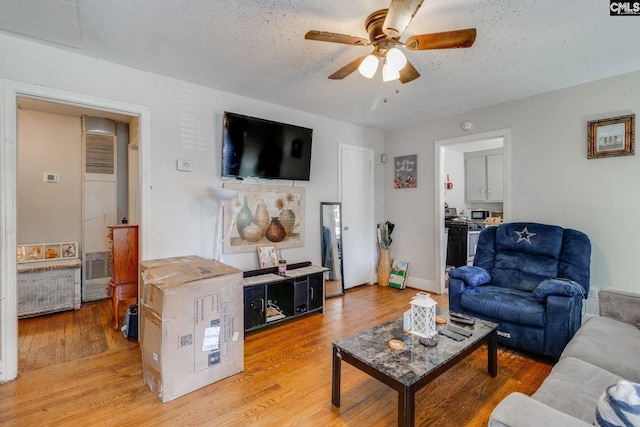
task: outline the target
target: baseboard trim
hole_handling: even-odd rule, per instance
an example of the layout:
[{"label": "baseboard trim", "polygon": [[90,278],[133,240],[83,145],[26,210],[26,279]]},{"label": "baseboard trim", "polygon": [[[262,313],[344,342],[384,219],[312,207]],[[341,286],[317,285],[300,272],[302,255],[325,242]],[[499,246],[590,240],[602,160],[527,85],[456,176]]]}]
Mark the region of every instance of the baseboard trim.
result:
[{"label": "baseboard trim", "polygon": [[409,276],[407,278],[406,286],[412,288],[438,294],[440,293],[440,289],[436,282],[432,280],[427,280]]}]

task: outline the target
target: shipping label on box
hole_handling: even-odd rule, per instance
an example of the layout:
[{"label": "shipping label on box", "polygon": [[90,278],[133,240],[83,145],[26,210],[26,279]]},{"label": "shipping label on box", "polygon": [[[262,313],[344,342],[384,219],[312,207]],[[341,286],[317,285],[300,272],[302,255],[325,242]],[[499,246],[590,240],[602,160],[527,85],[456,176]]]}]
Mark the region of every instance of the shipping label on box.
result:
[{"label": "shipping label on box", "polygon": [[196,372],[207,369],[219,364],[221,360],[221,345],[220,341],[222,328],[221,323],[221,298],[220,294],[215,294],[204,297],[194,299],[194,317],[195,345],[197,346],[194,350],[195,355],[194,366],[194,371]]}]

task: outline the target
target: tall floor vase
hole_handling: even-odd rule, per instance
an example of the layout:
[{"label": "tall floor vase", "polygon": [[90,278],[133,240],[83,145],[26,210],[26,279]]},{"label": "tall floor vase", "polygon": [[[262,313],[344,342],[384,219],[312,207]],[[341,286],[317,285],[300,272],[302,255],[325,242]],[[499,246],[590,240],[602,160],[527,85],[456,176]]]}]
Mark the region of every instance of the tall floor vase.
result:
[{"label": "tall floor vase", "polygon": [[390,254],[390,249],[380,249],[380,254],[378,262],[377,273],[378,281],[378,285],[383,286],[388,286],[388,284],[392,266]]}]

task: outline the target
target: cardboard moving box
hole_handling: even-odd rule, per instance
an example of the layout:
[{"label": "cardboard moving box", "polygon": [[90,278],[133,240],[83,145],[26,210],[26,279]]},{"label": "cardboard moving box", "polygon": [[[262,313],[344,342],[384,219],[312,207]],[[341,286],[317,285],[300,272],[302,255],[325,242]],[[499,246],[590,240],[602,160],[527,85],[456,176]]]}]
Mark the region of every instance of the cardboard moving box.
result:
[{"label": "cardboard moving box", "polygon": [[143,286],[141,344],[144,382],[163,403],[242,371],[244,359],[243,291],[241,271],[214,260],[209,260],[193,256],[141,262],[141,275]]}]

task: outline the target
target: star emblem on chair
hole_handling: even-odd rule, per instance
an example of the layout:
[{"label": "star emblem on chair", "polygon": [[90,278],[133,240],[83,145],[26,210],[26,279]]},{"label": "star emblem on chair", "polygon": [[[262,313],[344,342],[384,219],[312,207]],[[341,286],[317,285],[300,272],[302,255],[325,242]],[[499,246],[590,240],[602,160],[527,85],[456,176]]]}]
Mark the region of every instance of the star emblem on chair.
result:
[{"label": "star emblem on chair", "polygon": [[532,243],[530,238],[534,236],[538,233],[535,233],[529,232],[527,227],[525,226],[522,231],[514,231],[518,236],[517,243],[524,241],[531,245]]}]

